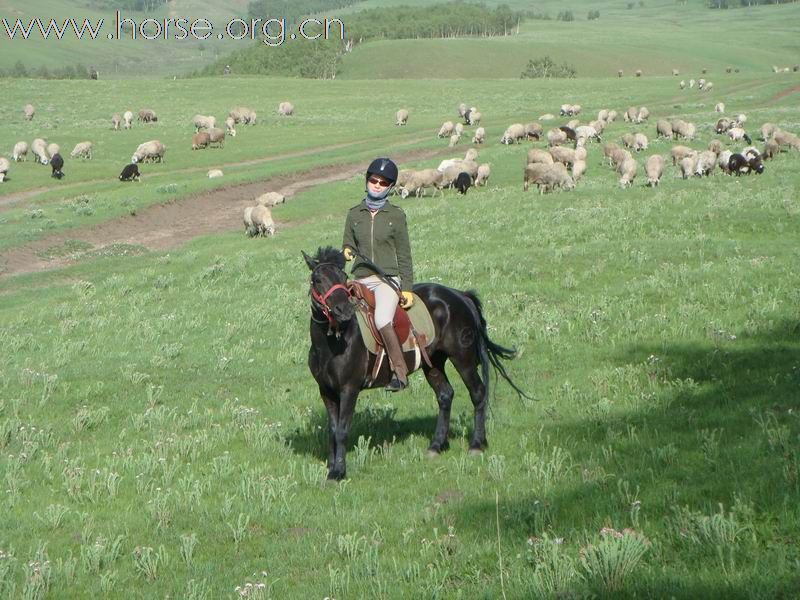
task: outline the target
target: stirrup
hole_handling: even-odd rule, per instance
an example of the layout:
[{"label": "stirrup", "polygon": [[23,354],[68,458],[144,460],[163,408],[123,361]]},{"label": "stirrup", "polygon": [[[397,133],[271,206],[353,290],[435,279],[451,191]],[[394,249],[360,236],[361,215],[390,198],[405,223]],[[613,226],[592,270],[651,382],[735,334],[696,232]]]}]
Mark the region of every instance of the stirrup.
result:
[{"label": "stirrup", "polygon": [[384,390],[391,392],[395,392],[404,390],[408,385],[407,383],[403,383],[397,376],[397,375],[393,373],[390,382],[385,386]]}]

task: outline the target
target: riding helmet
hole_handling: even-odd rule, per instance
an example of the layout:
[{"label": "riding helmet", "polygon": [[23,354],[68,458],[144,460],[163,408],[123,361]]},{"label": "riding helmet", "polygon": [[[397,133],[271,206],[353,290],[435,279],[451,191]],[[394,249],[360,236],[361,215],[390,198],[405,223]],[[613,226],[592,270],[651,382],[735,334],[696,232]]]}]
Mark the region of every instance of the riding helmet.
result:
[{"label": "riding helmet", "polygon": [[396,164],[389,158],[377,158],[371,162],[367,170],[366,175],[367,179],[371,175],[378,175],[389,181],[392,185],[396,183],[398,176],[398,169]]}]

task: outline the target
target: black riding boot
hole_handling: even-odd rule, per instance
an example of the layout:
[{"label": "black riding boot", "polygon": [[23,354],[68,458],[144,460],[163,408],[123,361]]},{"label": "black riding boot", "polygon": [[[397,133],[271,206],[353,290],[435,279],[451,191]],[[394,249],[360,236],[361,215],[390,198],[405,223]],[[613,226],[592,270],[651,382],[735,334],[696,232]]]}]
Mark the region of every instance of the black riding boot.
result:
[{"label": "black riding boot", "polygon": [[400,343],[392,324],[387,324],[380,331],[393,373],[391,380],[385,389],[389,391],[400,391],[406,388],[408,384],[407,374],[408,370],[404,357]]}]

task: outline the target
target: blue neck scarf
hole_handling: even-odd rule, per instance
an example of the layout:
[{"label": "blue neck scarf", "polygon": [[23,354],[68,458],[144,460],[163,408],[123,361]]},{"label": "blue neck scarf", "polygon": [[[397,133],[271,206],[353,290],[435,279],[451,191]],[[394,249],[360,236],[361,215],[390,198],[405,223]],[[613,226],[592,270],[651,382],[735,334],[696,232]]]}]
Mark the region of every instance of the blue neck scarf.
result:
[{"label": "blue neck scarf", "polygon": [[382,209],[386,204],[388,195],[394,185],[388,187],[378,194],[372,194],[367,189],[367,196],[363,199],[369,210],[376,211]]}]

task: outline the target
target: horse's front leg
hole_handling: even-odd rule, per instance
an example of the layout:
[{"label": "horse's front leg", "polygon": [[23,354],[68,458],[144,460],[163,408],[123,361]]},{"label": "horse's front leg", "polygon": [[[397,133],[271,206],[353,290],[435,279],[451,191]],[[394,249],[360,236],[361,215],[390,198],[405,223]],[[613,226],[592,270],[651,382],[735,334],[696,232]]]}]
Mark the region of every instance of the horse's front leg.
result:
[{"label": "horse's front leg", "polygon": [[323,395],[329,414],[329,425],[331,441],[331,450],[328,463],[329,470],[327,479],[340,481],[346,477],[346,450],[347,440],[359,391],[358,389],[346,389],[339,392],[337,401],[330,403]]},{"label": "horse's front leg", "polygon": [[328,475],[328,479],[336,479],[333,475],[336,453],[336,431],[338,426],[339,414],[339,403],[337,394],[320,386],[319,391],[326,408],[328,415],[328,425],[329,451],[327,465],[329,471]]}]

